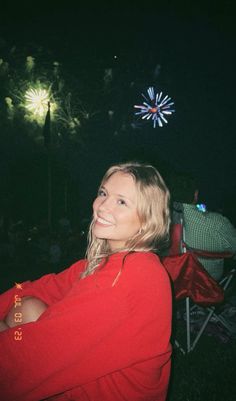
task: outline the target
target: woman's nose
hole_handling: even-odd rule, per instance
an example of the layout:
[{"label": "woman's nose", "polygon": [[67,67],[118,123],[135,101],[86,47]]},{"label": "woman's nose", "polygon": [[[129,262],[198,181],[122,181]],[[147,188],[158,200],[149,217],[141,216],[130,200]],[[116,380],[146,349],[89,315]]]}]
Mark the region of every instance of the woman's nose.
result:
[{"label": "woman's nose", "polygon": [[103,210],[110,210],[112,206],[112,203],[110,198],[106,197],[105,198],[104,197],[98,207],[98,209],[102,211]]}]

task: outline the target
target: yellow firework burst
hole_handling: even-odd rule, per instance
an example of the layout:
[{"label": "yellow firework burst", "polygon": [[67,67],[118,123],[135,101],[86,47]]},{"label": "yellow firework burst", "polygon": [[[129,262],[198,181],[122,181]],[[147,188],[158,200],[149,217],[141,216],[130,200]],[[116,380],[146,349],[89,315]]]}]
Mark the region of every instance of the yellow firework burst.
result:
[{"label": "yellow firework burst", "polygon": [[44,89],[28,89],[25,94],[25,105],[26,109],[35,115],[35,117],[41,117],[45,116],[46,113],[48,108],[48,103],[50,100],[50,95],[48,91]]}]

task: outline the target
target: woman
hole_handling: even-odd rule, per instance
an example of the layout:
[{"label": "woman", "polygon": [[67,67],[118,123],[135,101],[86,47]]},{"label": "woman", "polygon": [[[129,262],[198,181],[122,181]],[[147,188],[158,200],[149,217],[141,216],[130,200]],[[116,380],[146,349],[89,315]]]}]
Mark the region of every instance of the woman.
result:
[{"label": "woman", "polygon": [[104,177],[93,205],[93,217],[89,232],[89,241],[86,258],[78,262],[59,274],[49,274],[35,281],[18,284],[0,297],[2,326],[0,357],[0,393],[4,401],[36,401],[44,399],[56,400],[101,401],[165,401],[170,373],[171,290],[168,276],[158,257],[153,251],[159,249],[168,238],[169,224],[169,193],[162,178],[154,167],[137,163],[127,163],[110,167]]}]

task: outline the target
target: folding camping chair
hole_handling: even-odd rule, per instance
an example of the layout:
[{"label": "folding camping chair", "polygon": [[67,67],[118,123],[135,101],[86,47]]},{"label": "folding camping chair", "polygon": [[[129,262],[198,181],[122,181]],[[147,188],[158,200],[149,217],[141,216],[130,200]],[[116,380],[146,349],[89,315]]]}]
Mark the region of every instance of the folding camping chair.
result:
[{"label": "folding camping chair", "polygon": [[[218,322],[227,330],[229,334],[233,334],[234,330],[232,325],[230,321],[226,319],[226,318],[221,312],[221,308],[216,305],[210,305],[206,307],[207,313],[205,318],[203,322],[195,339],[192,344],[192,350],[194,348],[204,331],[210,321]],[[216,259],[221,259],[232,258],[234,254],[227,252],[210,252],[192,248],[188,247],[185,243],[185,247],[187,251],[198,257],[209,259],[209,258]],[[227,293],[233,280],[236,276],[236,267],[232,267],[229,269],[224,268],[224,273],[218,284],[222,289],[224,293],[224,302],[226,299]],[[189,313],[193,312],[193,311],[198,309],[198,305],[194,304],[190,309]]]},{"label": "folding camping chair", "polygon": [[[184,349],[176,339],[175,343],[184,354],[193,351],[209,323],[210,319],[214,319],[222,324],[230,333],[232,328],[225,318],[217,313],[216,305],[223,302],[225,293],[236,274],[236,269],[232,268],[229,272],[226,272],[220,282],[218,283],[208,274],[197,258],[199,256],[217,258],[224,258],[233,256],[229,253],[215,253],[196,250],[188,248],[184,241],[184,232],[183,219],[180,210],[171,227],[171,245],[169,255],[162,258],[163,263],[169,273],[173,283],[175,300],[185,299],[186,329],[186,346]],[[205,308],[206,314],[197,333],[193,339],[191,335],[192,323],[190,319],[191,312],[200,306]]]}]

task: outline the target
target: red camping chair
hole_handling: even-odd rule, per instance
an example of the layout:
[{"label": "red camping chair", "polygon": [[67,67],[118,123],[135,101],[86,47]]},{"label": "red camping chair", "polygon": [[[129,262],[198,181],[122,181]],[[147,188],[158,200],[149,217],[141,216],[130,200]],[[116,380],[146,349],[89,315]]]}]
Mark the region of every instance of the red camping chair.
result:
[{"label": "red camping chair", "polygon": [[[207,314],[206,318],[201,327],[195,341],[197,342],[207,325],[210,320],[221,323],[225,329],[230,333],[228,334],[233,334],[234,331],[232,325],[228,319],[222,315],[221,311],[217,312],[217,305],[212,305],[207,307],[208,314]],[[227,252],[212,252],[195,249],[188,247],[185,243],[185,248],[196,257],[200,256],[202,258],[210,259],[208,258],[216,259],[226,259],[233,258],[234,254]],[[233,280],[236,276],[236,268],[234,267],[228,269],[224,268],[224,273],[222,277],[219,281],[218,284],[222,289],[224,293],[224,297],[226,297],[228,291]],[[197,305],[192,305],[191,311],[197,308]]]},{"label": "red camping chair", "polygon": [[[225,291],[235,275],[236,269],[232,269],[229,274],[225,275],[219,284],[211,277],[198,260],[196,256],[204,256],[215,258],[219,258],[231,257],[233,254],[225,253],[211,253],[198,250],[188,249],[183,241],[183,220],[171,226],[171,245],[169,255],[162,258],[163,264],[167,270],[173,282],[174,294],[176,300],[185,299],[186,329],[186,348],[183,348],[175,339],[176,344],[184,354],[193,351],[212,317],[219,321],[229,330],[230,328],[229,324],[216,314],[216,305],[223,302]],[[191,328],[190,313],[199,306],[204,307],[207,313],[194,339],[191,338]]]}]

